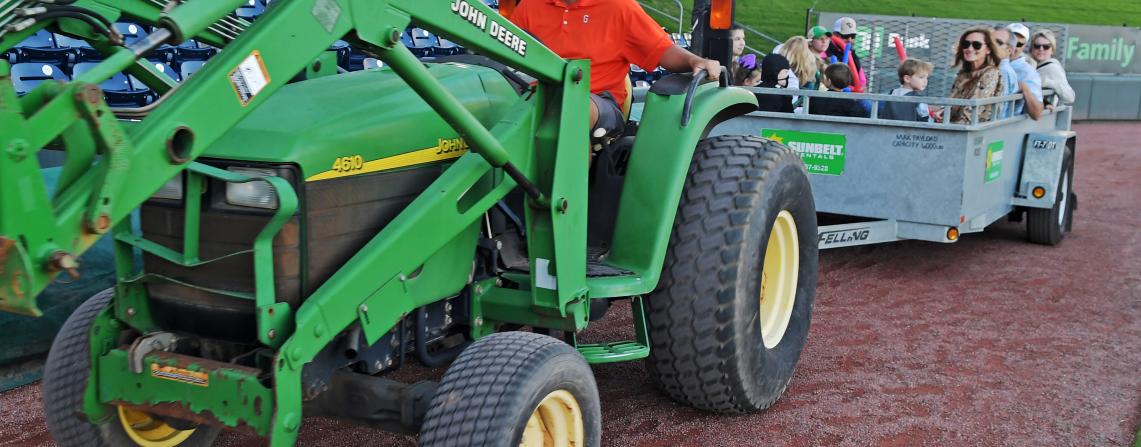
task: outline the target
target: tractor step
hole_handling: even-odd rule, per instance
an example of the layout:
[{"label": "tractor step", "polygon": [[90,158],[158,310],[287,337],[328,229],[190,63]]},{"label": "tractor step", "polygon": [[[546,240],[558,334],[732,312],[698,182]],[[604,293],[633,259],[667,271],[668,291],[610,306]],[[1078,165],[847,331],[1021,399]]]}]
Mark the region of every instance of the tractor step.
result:
[{"label": "tractor step", "polygon": [[648,357],[650,350],[642,300],[641,296],[634,296],[631,301],[636,340],[632,341],[627,340],[623,341],[595,343],[578,343],[575,334],[571,334],[573,344],[583,357],[591,364],[618,362],[636,360]]}]

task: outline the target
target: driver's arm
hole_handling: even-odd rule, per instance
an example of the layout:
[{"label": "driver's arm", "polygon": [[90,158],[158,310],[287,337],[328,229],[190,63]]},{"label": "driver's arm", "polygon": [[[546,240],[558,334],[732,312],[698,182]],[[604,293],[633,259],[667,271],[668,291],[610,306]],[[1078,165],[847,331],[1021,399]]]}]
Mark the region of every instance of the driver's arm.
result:
[{"label": "driver's arm", "polygon": [[672,45],[661,57],[659,65],[673,73],[683,73],[688,72],[695,73],[701,69],[707,70],[707,79],[712,80],[717,80],[720,75],[722,68],[718,61],[702,58],[676,45]]}]

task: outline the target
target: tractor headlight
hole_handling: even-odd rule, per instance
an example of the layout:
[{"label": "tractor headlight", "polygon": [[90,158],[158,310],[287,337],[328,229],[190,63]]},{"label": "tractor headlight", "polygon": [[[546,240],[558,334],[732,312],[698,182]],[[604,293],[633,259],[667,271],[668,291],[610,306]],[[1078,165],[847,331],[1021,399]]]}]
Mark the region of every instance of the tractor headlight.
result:
[{"label": "tractor headlight", "polygon": [[167,182],[157,191],[153,194],[152,198],[176,200],[181,200],[184,194],[183,174],[178,174]]},{"label": "tractor headlight", "polygon": [[[250,181],[243,183],[226,183],[226,203],[233,205],[271,209],[275,209],[279,206],[276,192],[266,181]],[[228,171],[254,177],[264,177],[277,176],[277,172],[270,169],[249,168],[229,167]]]}]

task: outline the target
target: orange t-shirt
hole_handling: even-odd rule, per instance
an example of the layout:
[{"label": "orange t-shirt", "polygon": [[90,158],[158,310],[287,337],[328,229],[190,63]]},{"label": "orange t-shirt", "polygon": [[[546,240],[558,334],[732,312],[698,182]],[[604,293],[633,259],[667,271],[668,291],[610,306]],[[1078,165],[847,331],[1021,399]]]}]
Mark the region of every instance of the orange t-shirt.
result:
[{"label": "orange t-shirt", "polygon": [[660,26],[645,13],[635,0],[578,0],[568,7],[565,0],[523,0],[511,15],[510,20],[530,33],[556,54],[567,59],[589,59],[591,63],[591,92],[596,94],[609,90],[621,107],[626,97],[625,79],[632,63],[652,72],[658,67],[662,56],[674,43]]}]

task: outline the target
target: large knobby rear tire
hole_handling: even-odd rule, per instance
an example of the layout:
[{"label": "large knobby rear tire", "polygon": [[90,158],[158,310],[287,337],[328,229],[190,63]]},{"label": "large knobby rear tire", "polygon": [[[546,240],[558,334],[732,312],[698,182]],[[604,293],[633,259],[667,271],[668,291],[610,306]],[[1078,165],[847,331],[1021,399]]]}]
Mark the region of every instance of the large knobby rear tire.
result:
[{"label": "large knobby rear tire", "polygon": [[465,349],[446,372],[424,419],[418,444],[425,447],[452,446],[486,446],[553,445],[598,446],[601,438],[601,414],[597,386],[591,370],[583,357],[571,346],[548,336],[526,332],[504,332],[481,338]]},{"label": "large knobby rear tire", "polygon": [[1053,207],[1048,209],[1040,208],[1027,208],[1027,235],[1030,242],[1038,244],[1051,246],[1058,245],[1064,238],[1067,231],[1070,226],[1074,207],[1073,192],[1073,174],[1074,168],[1072,148],[1066,147],[1060,174],[1057,190]]},{"label": "large knobby rear tire", "polygon": [[157,447],[164,446],[195,447],[212,445],[221,428],[202,426],[189,430],[177,430],[158,419],[151,417],[144,412],[118,407],[112,411],[112,417],[100,424],[92,424],[81,412],[90,370],[90,332],[93,321],[109,304],[114,294],[114,289],[107,289],[93,296],[80,305],[65,322],[53,342],[46,361],[41,392],[44,404],[45,421],[56,444],[62,447],[121,446],[138,446]]},{"label": "large knobby rear tire", "polygon": [[816,211],[807,172],[797,152],[775,142],[751,136],[721,136],[702,140],[697,147],[676,216],[660,284],[646,301],[651,351],[646,364],[651,376],[673,399],[700,409],[722,413],[744,413],[769,407],[784,393],[807,339],[816,286],[818,260]]}]

